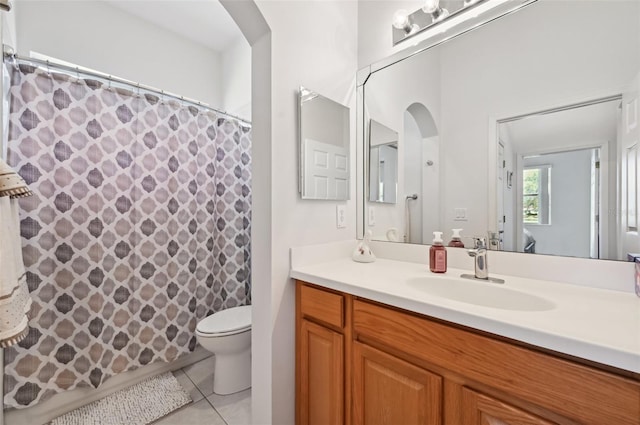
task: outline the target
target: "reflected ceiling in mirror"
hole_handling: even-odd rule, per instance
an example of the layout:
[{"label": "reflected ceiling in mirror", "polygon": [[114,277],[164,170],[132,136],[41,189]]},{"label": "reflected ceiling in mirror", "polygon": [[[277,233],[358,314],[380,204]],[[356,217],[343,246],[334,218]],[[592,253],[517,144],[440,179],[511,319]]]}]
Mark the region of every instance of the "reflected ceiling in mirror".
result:
[{"label": "reflected ceiling in mirror", "polygon": [[[535,253],[625,260],[628,253],[640,252],[640,241],[637,236],[637,181],[632,175],[639,167],[634,135],[639,129],[636,116],[640,110],[633,93],[640,91],[640,1],[569,1],[539,0],[523,9],[372,73],[360,89],[364,106],[363,119],[380,121],[399,132],[397,200],[418,193],[416,202],[385,204],[369,202],[369,183],[365,180],[359,215],[361,231],[372,230],[374,239],[385,240],[388,229],[398,229],[402,239],[417,243],[430,243],[431,231],[443,231],[447,241],[453,228],[462,228],[463,241],[469,246],[471,236],[495,235],[495,248],[524,252],[525,228],[537,226],[560,234],[564,226],[553,216],[564,208],[553,196],[553,183],[550,192],[550,217],[547,223],[525,223],[524,170],[550,164],[533,163],[533,156],[543,156],[543,162],[551,163],[551,154],[580,150],[593,166],[599,161],[599,174],[590,172],[588,178],[595,194],[580,209],[588,209],[594,223],[599,220],[600,231],[596,232],[592,227],[574,231],[559,240],[544,242],[542,236],[535,237]],[[564,143],[570,137],[559,123],[564,115],[556,113],[566,109],[577,111],[591,104],[605,114],[580,119],[575,136],[581,140],[568,150]],[[530,147],[516,155],[499,141],[507,128]],[[589,240],[588,249],[574,250],[579,240]],[[558,166],[551,166],[551,179],[560,175]],[[606,130],[594,127],[599,121],[607,121]],[[364,220],[371,215],[377,217],[373,225]],[[511,234],[505,237],[505,220]],[[510,169],[504,170],[505,162],[511,162]],[[364,146],[365,138],[359,134],[359,140]]]}]

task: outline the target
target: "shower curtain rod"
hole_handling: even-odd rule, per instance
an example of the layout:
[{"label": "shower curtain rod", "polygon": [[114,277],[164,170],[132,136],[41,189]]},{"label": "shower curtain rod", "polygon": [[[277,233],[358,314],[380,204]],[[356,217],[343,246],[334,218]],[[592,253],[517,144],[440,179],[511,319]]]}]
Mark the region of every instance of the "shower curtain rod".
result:
[{"label": "shower curtain rod", "polygon": [[48,70],[57,69],[72,74],[81,75],[100,79],[128,86],[132,86],[137,89],[164,97],[169,97],[178,100],[182,102],[191,104],[237,120],[244,125],[251,127],[251,122],[238,116],[216,109],[205,103],[168,92],[149,86],[97,71],[78,66],[72,66],[66,65],[53,61],[24,57],[14,53],[4,52],[4,58],[9,58],[16,63],[28,64]]}]

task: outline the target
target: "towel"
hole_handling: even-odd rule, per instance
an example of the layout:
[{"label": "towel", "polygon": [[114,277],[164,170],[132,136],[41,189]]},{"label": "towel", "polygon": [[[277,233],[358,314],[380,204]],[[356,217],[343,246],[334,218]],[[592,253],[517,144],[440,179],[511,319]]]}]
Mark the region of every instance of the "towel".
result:
[{"label": "towel", "polygon": [[9,196],[12,198],[26,197],[32,195],[31,191],[27,186],[24,180],[10,167],[0,158],[0,197]]},{"label": "towel", "polygon": [[27,336],[29,330],[27,313],[30,311],[31,301],[26,282],[26,275],[23,262],[19,220],[19,214],[17,197],[28,196],[31,192],[20,177],[0,158],[0,347],[6,347],[18,343]]}]

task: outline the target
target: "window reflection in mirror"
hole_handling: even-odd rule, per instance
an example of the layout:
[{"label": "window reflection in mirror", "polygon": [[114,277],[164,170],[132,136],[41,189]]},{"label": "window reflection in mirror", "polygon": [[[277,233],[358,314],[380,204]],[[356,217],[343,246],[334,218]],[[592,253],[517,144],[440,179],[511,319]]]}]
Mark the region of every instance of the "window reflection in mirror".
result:
[{"label": "window reflection in mirror", "polygon": [[546,165],[527,168],[523,169],[523,224],[550,224],[549,220],[550,214],[550,203],[551,181],[550,177],[551,173],[551,166]]}]

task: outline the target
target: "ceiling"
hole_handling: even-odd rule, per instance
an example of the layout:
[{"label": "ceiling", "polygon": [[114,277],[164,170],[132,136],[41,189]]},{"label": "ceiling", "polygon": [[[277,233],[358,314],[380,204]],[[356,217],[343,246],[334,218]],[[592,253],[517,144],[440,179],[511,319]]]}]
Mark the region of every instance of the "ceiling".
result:
[{"label": "ceiling", "polygon": [[180,35],[190,40],[198,43],[218,52],[224,51],[229,45],[242,35],[238,27],[218,0],[104,0],[109,4],[130,14]]},{"label": "ceiling", "polygon": [[575,108],[553,113],[532,116],[506,124],[515,152],[535,151],[535,146],[542,141],[564,141],[571,144],[599,141],[616,141],[617,125],[617,113],[621,100],[615,100],[582,107]]}]

